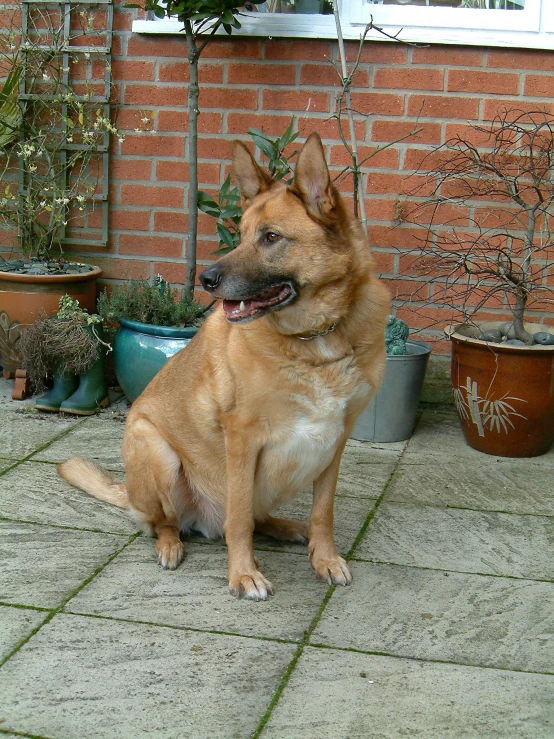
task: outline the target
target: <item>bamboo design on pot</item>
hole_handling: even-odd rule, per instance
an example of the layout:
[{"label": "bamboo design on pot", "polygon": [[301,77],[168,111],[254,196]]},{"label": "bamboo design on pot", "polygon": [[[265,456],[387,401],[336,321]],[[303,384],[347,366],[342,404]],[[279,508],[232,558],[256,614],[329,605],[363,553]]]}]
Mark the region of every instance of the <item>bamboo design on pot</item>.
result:
[{"label": "bamboo design on pot", "polygon": [[453,389],[455,405],[461,418],[472,421],[476,425],[479,436],[485,437],[485,430],[509,433],[510,427],[515,428],[514,424],[511,419],[515,417],[526,419],[524,415],[518,413],[514,407],[513,402],[528,402],[523,399],[510,396],[506,394],[499,399],[494,400],[490,398],[488,391],[484,398],[480,396],[477,383],[467,376],[466,385]]}]

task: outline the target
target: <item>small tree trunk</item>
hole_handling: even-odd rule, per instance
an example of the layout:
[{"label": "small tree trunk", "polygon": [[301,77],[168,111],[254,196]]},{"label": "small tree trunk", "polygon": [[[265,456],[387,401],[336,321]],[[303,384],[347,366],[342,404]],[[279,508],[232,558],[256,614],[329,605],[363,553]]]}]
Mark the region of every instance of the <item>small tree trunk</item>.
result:
[{"label": "small tree trunk", "polygon": [[527,207],[527,218],[526,241],[524,251],[524,256],[521,267],[522,273],[522,277],[520,283],[520,289],[517,294],[516,303],[514,310],[514,329],[516,338],[528,344],[532,344],[534,338],[524,329],[524,316],[528,293],[528,287],[530,275],[532,249],[534,236],[536,225],[536,216],[534,207]]},{"label": "small tree trunk", "polygon": [[199,114],[198,101],[199,94],[198,71],[199,54],[196,46],[191,22],[186,19],[184,23],[186,36],[190,74],[190,79],[188,93],[189,134],[188,147],[189,169],[189,196],[188,200],[189,220],[186,255],[186,279],[183,294],[184,298],[193,298],[196,279],[196,258],[197,236],[198,204],[197,133],[197,119]]}]

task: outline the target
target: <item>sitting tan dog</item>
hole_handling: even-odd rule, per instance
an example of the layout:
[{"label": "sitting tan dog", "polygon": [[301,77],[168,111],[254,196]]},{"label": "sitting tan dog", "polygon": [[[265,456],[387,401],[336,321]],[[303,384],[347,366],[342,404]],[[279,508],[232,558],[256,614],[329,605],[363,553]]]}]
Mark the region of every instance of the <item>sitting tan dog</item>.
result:
[{"label": "sitting tan dog", "polygon": [[[288,186],[263,172],[242,142],[234,143],[233,169],[242,197],[241,241],[237,248],[206,269],[200,279],[207,292],[221,301],[188,347],[170,359],[130,408],[122,449],[126,470],[125,485],[91,462],[75,458],[59,465],[59,473],[69,482],[100,499],[132,511],[146,531],[157,536],[156,549],[162,567],[172,569],[179,565],[185,552],[179,533],[194,529],[211,538],[225,535],[228,548],[228,577],[231,594],[257,600],[267,599],[273,588],[259,570],[253,549],[253,531],[281,539],[308,543],[310,562],[316,576],[329,583],[349,584],[352,579],[347,563],[337,554],[333,534],[333,504],[342,452],[358,414],[375,394],[385,367],[384,331],[389,309],[388,293],[373,274],[371,255],[361,226],[350,215],[330,179],[320,138],[312,133],[299,153],[293,185]],[[271,510],[313,484],[313,503],[309,524],[272,517]]]}]

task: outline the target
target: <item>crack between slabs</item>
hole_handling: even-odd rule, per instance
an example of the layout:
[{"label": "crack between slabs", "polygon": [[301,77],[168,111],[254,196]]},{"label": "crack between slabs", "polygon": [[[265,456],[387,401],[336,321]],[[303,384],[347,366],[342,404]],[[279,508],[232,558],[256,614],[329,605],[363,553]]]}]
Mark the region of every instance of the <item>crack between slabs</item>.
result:
[{"label": "crack between slabs", "polygon": [[497,514],[515,516],[522,516],[551,519],[554,518],[554,513],[534,513],[518,512],[499,509],[478,509],[465,506],[458,506],[445,504],[441,505],[419,501],[403,501],[391,499],[387,500],[387,505],[411,506],[425,508],[431,508],[441,510],[468,511],[483,514]]},{"label": "crack between slabs", "polygon": [[76,526],[72,526],[39,521],[12,518],[0,515],[0,522],[4,522],[16,524],[25,524],[49,527],[63,530],[76,531],[104,534],[124,537],[128,537],[134,533],[141,534],[141,530],[134,532],[119,532],[100,529],[96,529]]},{"label": "crack between slabs", "polygon": [[33,734],[23,733],[10,729],[0,728],[0,736],[5,735],[11,735],[19,737],[23,737],[25,739],[53,739],[53,738],[40,735]]},{"label": "crack between slabs", "polygon": [[137,533],[128,537],[124,545],[118,549],[101,565],[87,578],[82,582],[55,608],[49,611],[45,619],[36,627],[3,658],[0,661],[0,668],[26,644],[31,640],[33,636],[52,620],[58,613],[62,612],[69,601],[74,597],[99,574],[128,546],[140,535]]},{"label": "crack between slabs", "polygon": [[0,477],[2,477],[12,470],[28,461],[30,461],[32,457],[51,446],[55,442],[63,438],[76,428],[86,422],[90,418],[86,417],[78,421],[39,447],[21,459],[17,460],[11,465],[0,471]]},{"label": "crack between slabs", "polygon": [[[268,706],[257,727],[249,739],[258,739],[261,735],[282,695],[295,668],[306,646],[310,645],[310,638],[318,624],[337,586],[333,583],[328,589],[322,602],[298,646],[282,677],[278,686],[270,701]],[[351,560],[361,540],[365,534],[392,482],[408,445],[406,445],[400,454],[386,482],[380,495],[376,500],[364,523],[360,529],[349,551],[344,558],[347,562]]]}]

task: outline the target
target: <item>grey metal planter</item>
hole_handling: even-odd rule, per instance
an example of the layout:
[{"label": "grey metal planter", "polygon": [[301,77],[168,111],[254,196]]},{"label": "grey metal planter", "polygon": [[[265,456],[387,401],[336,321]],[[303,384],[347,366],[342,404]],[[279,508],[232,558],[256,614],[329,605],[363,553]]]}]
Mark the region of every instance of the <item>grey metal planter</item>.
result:
[{"label": "grey metal planter", "polygon": [[414,428],[419,400],[429,357],[432,347],[425,342],[408,339],[406,343],[409,354],[398,356],[387,356],[385,373],[383,382],[375,397],[358,418],[350,438],[365,441],[388,442],[401,441],[410,438]]}]

